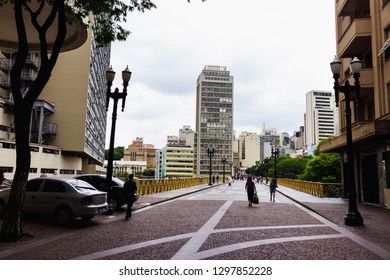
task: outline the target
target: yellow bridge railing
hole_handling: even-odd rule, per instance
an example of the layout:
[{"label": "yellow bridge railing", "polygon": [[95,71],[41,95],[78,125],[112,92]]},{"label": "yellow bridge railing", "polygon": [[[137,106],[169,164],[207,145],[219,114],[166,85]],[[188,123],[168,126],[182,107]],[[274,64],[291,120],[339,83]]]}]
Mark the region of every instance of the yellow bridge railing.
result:
[{"label": "yellow bridge railing", "polygon": [[278,178],[277,181],[280,185],[287,187],[306,193],[319,197],[342,197],[342,183],[326,183],[314,182],[295,180],[290,179]]},{"label": "yellow bridge railing", "polygon": [[174,190],[193,186],[205,184],[209,183],[209,177],[196,177],[194,178],[176,178],[154,179],[138,179],[137,181],[138,195],[145,195]]}]

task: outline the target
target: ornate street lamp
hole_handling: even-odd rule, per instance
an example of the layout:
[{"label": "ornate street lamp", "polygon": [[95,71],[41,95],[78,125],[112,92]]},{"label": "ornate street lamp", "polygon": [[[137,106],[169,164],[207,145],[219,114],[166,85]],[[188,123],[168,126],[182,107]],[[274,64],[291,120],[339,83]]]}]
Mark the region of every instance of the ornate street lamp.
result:
[{"label": "ornate street lamp", "polygon": [[[112,118],[110,139],[107,168],[106,183],[106,187],[108,191],[108,201],[110,206],[111,199],[111,190],[113,167],[113,163],[114,145],[116,124],[117,114],[117,106],[119,99],[122,99],[122,113],[124,110],[127,93],[127,87],[132,75],[127,66],[122,72],[123,88],[123,92],[119,92],[119,88],[115,88],[115,92],[111,92],[112,83],[115,77],[115,71],[110,67],[106,72],[107,87],[106,106],[106,111],[108,111],[109,103],[111,97],[114,101],[114,105],[112,114]],[[112,212],[112,208],[110,207],[110,212]]]},{"label": "ornate street lamp", "polygon": [[351,116],[351,94],[355,91],[355,98],[357,106],[359,105],[360,91],[360,81],[359,83],[360,72],[362,65],[361,61],[355,57],[350,64],[350,69],[353,74],[355,85],[350,85],[348,80],[344,81],[344,85],[340,85],[339,82],[341,66],[341,62],[336,58],[330,63],[332,74],[333,72],[336,108],[338,107],[339,99],[339,92],[343,92],[345,99],[346,132],[347,142],[346,175],[346,179],[345,179],[349,202],[348,211],[345,217],[345,224],[353,226],[358,225],[363,225],[363,219],[357,208],[356,197],[357,199],[355,184],[354,163],[353,146]]},{"label": "ornate street lamp", "polygon": [[275,184],[277,181],[277,156],[279,153],[279,149],[276,145],[272,145],[271,148],[271,153],[274,157],[274,172],[275,174],[274,173]]},{"label": "ornate street lamp", "polygon": [[227,162],[227,158],[226,154],[223,154],[222,157],[222,161],[221,159],[223,166],[223,183],[225,183],[225,165]]},{"label": "ornate street lamp", "polygon": [[212,185],[212,156],[213,156],[215,149],[214,151],[214,147],[213,145],[209,145],[207,149],[208,154],[209,158],[209,185]]}]

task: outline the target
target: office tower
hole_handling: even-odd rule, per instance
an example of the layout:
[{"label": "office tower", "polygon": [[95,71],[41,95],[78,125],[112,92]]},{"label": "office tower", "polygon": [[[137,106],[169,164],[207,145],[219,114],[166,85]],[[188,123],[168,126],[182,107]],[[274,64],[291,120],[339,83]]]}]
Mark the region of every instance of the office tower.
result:
[{"label": "office tower", "polygon": [[196,137],[195,147],[196,153],[195,158],[197,175],[209,175],[209,159],[208,148],[213,146],[214,150],[212,157],[212,174],[222,176],[224,165],[222,162],[223,155],[226,156],[227,161],[225,168],[226,174],[230,174],[230,170],[233,158],[232,155],[233,131],[233,98],[234,78],[225,66],[212,66],[208,65],[204,67],[197,80],[196,97]]},{"label": "office tower", "polygon": [[306,149],[311,153],[321,140],[326,139],[330,137],[336,135],[335,115],[335,104],[334,97],[330,91],[317,91],[313,90],[306,94],[306,108],[305,129]]}]

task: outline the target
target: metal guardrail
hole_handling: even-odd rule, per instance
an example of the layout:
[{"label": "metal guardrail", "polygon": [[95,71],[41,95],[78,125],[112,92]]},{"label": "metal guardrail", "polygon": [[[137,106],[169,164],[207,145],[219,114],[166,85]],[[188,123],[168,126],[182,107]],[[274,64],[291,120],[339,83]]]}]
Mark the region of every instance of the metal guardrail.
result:
[{"label": "metal guardrail", "polygon": [[324,197],[342,197],[342,183],[326,183],[314,182],[295,180],[290,179],[278,178],[278,184],[306,193],[319,197],[323,198]]},{"label": "metal guardrail", "polygon": [[153,179],[137,179],[137,186],[139,195],[146,195],[173,190],[209,183],[209,177],[196,177],[194,178],[179,178]]}]

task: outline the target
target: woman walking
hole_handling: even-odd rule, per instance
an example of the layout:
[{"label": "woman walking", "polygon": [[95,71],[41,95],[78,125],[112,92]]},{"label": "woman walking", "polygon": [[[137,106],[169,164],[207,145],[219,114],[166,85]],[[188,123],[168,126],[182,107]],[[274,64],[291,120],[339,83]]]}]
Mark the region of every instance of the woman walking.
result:
[{"label": "woman walking", "polygon": [[276,202],[275,201],[275,196],[277,185],[276,179],[272,179],[270,186],[270,201]]},{"label": "woman walking", "polygon": [[248,199],[248,203],[249,201],[248,207],[252,207],[252,203],[255,191],[256,191],[255,183],[253,181],[251,176],[248,176],[247,181],[245,185],[245,189],[247,193]]}]

